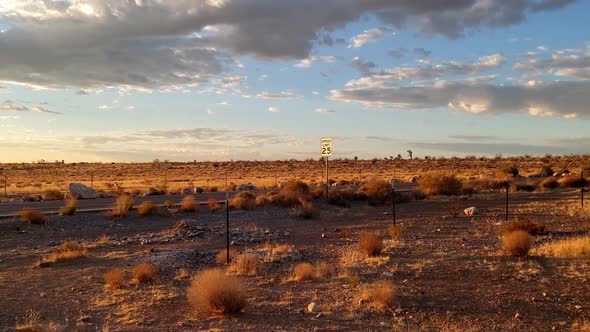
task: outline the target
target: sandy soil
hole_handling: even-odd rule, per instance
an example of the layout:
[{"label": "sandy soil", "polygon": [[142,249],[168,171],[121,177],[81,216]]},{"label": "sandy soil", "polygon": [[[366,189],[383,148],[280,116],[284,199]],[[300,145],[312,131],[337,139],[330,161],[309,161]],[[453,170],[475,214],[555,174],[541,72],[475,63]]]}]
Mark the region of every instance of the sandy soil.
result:
[{"label": "sandy soil", "polygon": [[[414,202],[400,205],[397,213],[403,226],[403,233],[399,241],[387,240],[385,253],[376,258],[366,259],[355,254],[360,230],[384,232],[391,219],[388,207],[370,207],[359,203],[348,209],[323,205],[320,219],[300,220],[289,218],[287,209],[275,208],[231,212],[232,239],[240,243],[236,248],[240,251],[256,251],[264,242],[292,245],[292,251],[284,256],[268,257],[255,276],[239,276],[247,286],[248,303],[243,313],[236,316],[203,318],[196,315],[185,297],[190,279],[175,279],[179,269],[184,268],[193,274],[206,267],[216,267],[215,255],[225,244],[224,213],[177,214],[170,218],[133,216],[112,220],[93,214],[82,214],[69,217],[52,217],[47,226],[24,225],[15,220],[0,221],[0,329],[10,331],[24,321],[28,311],[37,313],[39,322],[54,322],[67,330],[86,331],[158,331],[231,330],[270,331],[346,330],[371,331],[411,328],[429,330],[523,331],[571,330],[590,316],[589,260],[568,260],[537,256],[521,259],[506,256],[499,250],[498,225],[503,219],[503,203],[499,196],[461,200],[440,199]],[[551,234],[535,238],[535,246],[554,238],[588,234],[590,219],[565,217],[564,210],[553,207],[572,203],[574,193],[516,195],[510,211],[527,215],[546,224]],[[154,264],[159,269],[155,281],[144,284],[130,284],[121,289],[112,289],[104,285],[103,274],[114,267],[129,270],[131,266],[145,262]],[[394,305],[382,310],[371,309],[359,303],[360,289],[370,281],[388,279],[397,287]],[[54,251],[65,240],[79,241],[90,249],[87,257],[40,268],[33,268],[40,257]],[[299,262],[326,262],[332,267],[332,276],[320,280],[300,282],[292,280],[292,267]],[[460,212],[467,206],[479,206],[482,213],[477,217],[462,216]],[[321,315],[307,313],[305,309],[312,300],[320,307]]]}]

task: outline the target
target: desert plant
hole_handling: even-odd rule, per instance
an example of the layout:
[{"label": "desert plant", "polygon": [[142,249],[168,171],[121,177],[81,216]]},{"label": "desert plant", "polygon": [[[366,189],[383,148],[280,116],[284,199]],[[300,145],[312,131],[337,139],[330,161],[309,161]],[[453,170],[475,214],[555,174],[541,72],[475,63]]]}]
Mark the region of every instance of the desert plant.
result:
[{"label": "desert plant", "polygon": [[227,314],[240,312],[246,304],[246,295],[245,290],[240,280],[235,277],[225,275],[223,271],[215,269],[201,270],[193,279],[187,293],[188,300],[198,314],[204,315],[214,313]]},{"label": "desert plant", "polygon": [[292,207],[288,214],[292,217],[300,219],[310,219],[314,218],[315,214],[315,209],[314,211],[313,203],[309,201],[304,201],[300,203],[300,206]]},{"label": "desert plant", "polygon": [[115,288],[119,288],[124,286],[126,282],[126,275],[124,271],[119,269],[113,269],[106,272],[103,276],[103,278],[106,284],[110,287]]},{"label": "desert plant", "polygon": [[38,266],[45,266],[44,264],[56,263],[64,261],[68,261],[86,257],[88,254],[88,250],[81,245],[75,242],[71,241],[63,242],[58,251],[51,253],[44,257],[43,261]]},{"label": "desert plant", "polygon": [[209,212],[214,213],[220,210],[220,206],[218,200],[214,198],[209,198],[207,202]]},{"label": "desert plant", "polygon": [[313,274],[315,278],[319,279],[329,277],[332,272],[332,267],[327,263],[323,262],[319,262],[314,265],[314,272]]},{"label": "desert plant", "polygon": [[194,196],[192,195],[188,195],[184,197],[180,203],[179,210],[183,212],[196,212],[198,209],[197,202]]},{"label": "desert plant", "polygon": [[243,254],[238,256],[235,260],[233,260],[230,267],[233,272],[240,274],[255,275],[260,265],[260,261],[258,257],[252,254]]},{"label": "desert plant", "polygon": [[131,272],[134,281],[141,283],[152,281],[156,274],[156,267],[152,264],[146,263],[142,263],[136,265],[132,267]]},{"label": "desert plant", "polygon": [[156,208],[156,206],[154,202],[150,201],[145,201],[141,203],[137,209],[139,215],[144,216],[152,215],[154,212]]},{"label": "desert plant", "polygon": [[[223,264],[223,265],[227,264],[227,249],[221,249],[216,256],[216,260],[218,264]],[[237,252],[235,249],[231,248],[230,249],[230,262],[234,261],[235,260],[237,256]]]},{"label": "desert plant", "polygon": [[311,280],[314,276],[314,267],[312,264],[308,263],[299,263],[294,267],[293,271],[294,279],[300,281]]},{"label": "desert plant", "polygon": [[388,225],[387,228],[387,233],[392,240],[399,240],[401,236],[403,233],[402,227],[399,225]]},{"label": "desert plant", "polygon": [[370,257],[379,255],[383,249],[383,241],[381,236],[375,233],[371,233],[363,230],[360,234],[360,240],[358,246],[359,251],[365,254]]},{"label": "desert plant", "polygon": [[363,300],[363,304],[365,304],[372,308],[377,309],[383,309],[388,307],[392,305],[395,297],[395,289],[391,281],[385,280],[379,280],[372,283],[365,285],[361,289],[361,299]]},{"label": "desert plant", "polygon": [[66,205],[64,207],[60,208],[60,213],[59,213],[61,216],[72,215],[76,212],[77,208],[77,200],[76,198],[72,196],[66,201]]},{"label": "desert plant", "polygon": [[553,166],[549,165],[545,164],[547,165],[543,165],[540,172],[541,176],[546,176],[544,177],[551,176],[555,173],[555,172],[552,167]]},{"label": "desert plant", "polygon": [[508,175],[515,176],[515,177],[519,175],[519,171],[516,165],[510,165],[505,167],[501,170],[503,174]]},{"label": "desert plant", "polygon": [[421,191],[428,196],[433,195],[457,195],[461,194],[462,188],[462,183],[456,176],[452,174],[438,173],[431,173],[423,176],[419,183]]},{"label": "desert plant", "polygon": [[58,190],[56,189],[48,189],[43,192],[42,197],[43,200],[60,200],[64,199],[64,194]]},{"label": "desert plant", "polygon": [[369,205],[383,205],[388,198],[390,197],[391,193],[391,185],[386,181],[379,179],[371,179],[358,190],[363,193],[367,200]]},{"label": "desert plant", "polygon": [[590,258],[590,236],[581,236],[583,237],[578,237],[558,240],[547,243],[538,248],[537,252],[544,255],[560,258]]},{"label": "desert plant", "polygon": [[588,182],[585,178],[581,178],[581,176],[572,175],[568,175],[566,176],[560,180],[560,182],[563,187],[576,188],[580,188],[588,186]]},{"label": "desert plant", "polygon": [[520,257],[527,256],[530,249],[532,240],[530,235],[526,231],[520,230],[516,230],[511,232],[503,234],[502,237],[502,247],[504,251],[513,256]]},{"label": "desert plant", "polygon": [[522,217],[518,217],[517,220],[501,225],[500,228],[502,234],[510,233],[517,230],[522,230],[533,236],[544,234],[546,226],[544,224],[533,222],[526,218]]},{"label": "desert plant", "polygon": [[32,209],[24,209],[19,212],[19,216],[22,222],[30,224],[40,225],[44,225],[46,222],[46,218],[44,214],[38,210]]},{"label": "desert plant", "polygon": [[308,201],[311,199],[311,195],[309,187],[307,184],[301,181],[295,181],[291,180],[284,185],[280,191],[280,193],[286,200],[291,201]]},{"label": "desert plant", "polygon": [[113,210],[113,215],[115,216],[122,217],[126,216],[131,209],[133,205],[133,200],[131,196],[127,194],[122,194],[116,199],[115,206]]},{"label": "desert plant", "polygon": [[176,205],[172,200],[167,200],[164,202],[164,206],[169,209],[173,209],[177,206]]},{"label": "desert plant", "polygon": [[245,210],[252,210],[256,208],[256,197],[254,194],[247,192],[241,192],[229,201],[230,205],[231,208]]},{"label": "desert plant", "polygon": [[556,179],[552,177],[548,177],[541,181],[540,185],[545,189],[554,189],[559,187],[559,183]]}]

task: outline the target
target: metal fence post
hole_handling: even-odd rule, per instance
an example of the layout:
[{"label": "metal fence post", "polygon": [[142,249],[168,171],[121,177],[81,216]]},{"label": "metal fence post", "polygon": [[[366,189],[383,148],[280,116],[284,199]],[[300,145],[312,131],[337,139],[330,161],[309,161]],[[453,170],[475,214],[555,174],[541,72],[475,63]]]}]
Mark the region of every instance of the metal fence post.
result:
[{"label": "metal fence post", "polygon": [[509,199],[509,182],[507,177],[506,182],[506,191],[505,208],[505,217],[507,223],[509,219],[508,201]]},{"label": "metal fence post", "polygon": [[4,176],[4,198],[7,198],[7,175],[5,171]]},{"label": "metal fence post", "polygon": [[229,219],[230,212],[229,209],[229,195],[227,191],[226,192],[226,264],[229,265],[230,263],[230,238]]},{"label": "metal fence post", "polygon": [[581,206],[583,209],[584,205],[584,189],[585,181],[583,169],[581,171]]}]

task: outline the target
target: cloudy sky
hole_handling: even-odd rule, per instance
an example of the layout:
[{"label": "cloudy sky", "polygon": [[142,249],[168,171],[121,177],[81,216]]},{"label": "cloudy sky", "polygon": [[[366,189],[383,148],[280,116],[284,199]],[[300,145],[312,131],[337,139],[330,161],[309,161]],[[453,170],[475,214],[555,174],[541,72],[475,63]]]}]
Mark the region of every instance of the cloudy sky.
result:
[{"label": "cloudy sky", "polygon": [[386,157],[412,149],[415,155],[469,155],[566,154],[590,152],[590,20],[590,1],[576,0],[283,0],[1,0],[0,11],[0,162],[64,159],[68,161],[149,161],[156,158],[178,160],[280,159],[318,157],[321,136],[334,136],[334,157]]}]

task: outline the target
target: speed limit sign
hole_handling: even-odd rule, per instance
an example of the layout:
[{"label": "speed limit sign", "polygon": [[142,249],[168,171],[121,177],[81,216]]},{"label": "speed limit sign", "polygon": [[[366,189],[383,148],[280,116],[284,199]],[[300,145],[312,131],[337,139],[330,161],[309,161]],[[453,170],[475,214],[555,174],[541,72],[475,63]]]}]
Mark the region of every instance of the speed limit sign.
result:
[{"label": "speed limit sign", "polygon": [[332,138],[330,137],[325,137],[321,138],[321,156],[323,157],[327,157],[332,156]]}]

